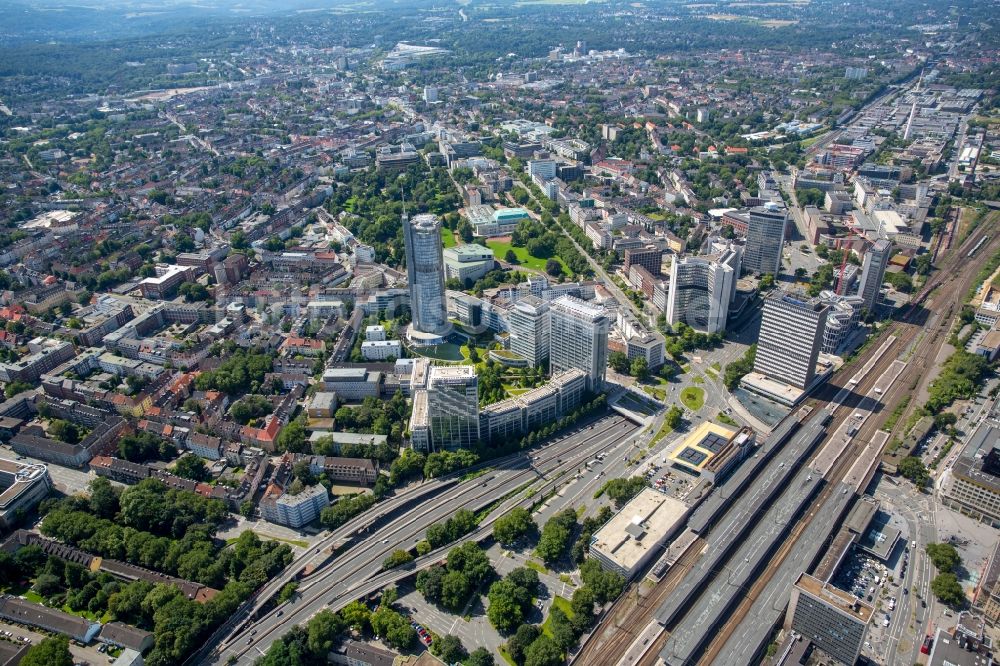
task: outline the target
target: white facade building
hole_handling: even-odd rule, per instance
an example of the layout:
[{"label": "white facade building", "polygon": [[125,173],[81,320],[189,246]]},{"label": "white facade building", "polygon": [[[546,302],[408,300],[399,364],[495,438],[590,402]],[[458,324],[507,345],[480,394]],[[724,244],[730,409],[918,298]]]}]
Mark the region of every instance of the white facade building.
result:
[{"label": "white facade building", "polygon": [[361,349],[362,355],[367,360],[384,360],[390,358],[396,359],[400,357],[402,352],[400,340],[380,340],[378,341],[368,341],[362,342]]},{"label": "white facade building", "polygon": [[513,305],[508,312],[508,321],[510,336],[510,349],[524,358],[533,366],[540,365],[549,358],[549,354],[551,330],[549,308],[548,304],[535,296],[525,296]]},{"label": "white facade building", "polygon": [[552,301],[550,309],[550,370],[552,374],[573,369],[581,370],[587,377],[587,390],[598,391],[603,387],[606,373],[608,347],[609,319],[603,310],[573,296],[562,296]]},{"label": "white facade building", "polygon": [[695,257],[675,258],[671,265],[666,314],[667,322],[672,326],[682,322],[701,332],[709,334],[725,330],[730,300],[735,289],[736,275],[732,267],[709,258]]},{"label": "white facade building", "polygon": [[821,302],[800,300],[787,294],[775,293],[765,299],[764,309],[753,371],[769,378],[805,391],[810,387],[815,377],[818,356],[823,344],[825,326],[830,306]]}]

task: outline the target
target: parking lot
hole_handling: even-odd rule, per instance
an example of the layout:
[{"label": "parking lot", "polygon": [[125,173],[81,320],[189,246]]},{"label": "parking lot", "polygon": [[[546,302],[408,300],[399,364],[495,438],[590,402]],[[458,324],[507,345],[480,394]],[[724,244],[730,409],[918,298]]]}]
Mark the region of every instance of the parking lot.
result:
[{"label": "parking lot", "polygon": [[831,581],[835,586],[852,594],[875,609],[863,648],[862,653],[879,661],[883,659],[885,647],[893,636],[893,627],[900,623],[894,617],[903,595],[909,595],[909,590],[900,584],[905,579],[910,557],[908,544],[900,541],[886,564],[859,548],[854,548]]},{"label": "parking lot", "polygon": [[31,462],[46,465],[56,490],[67,495],[82,493],[87,491],[90,481],[96,478],[96,474],[90,471],[85,471],[74,469],[19,455],[7,445],[0,445],[0,457],[27,463]]},{"label": "parking lot", "polygon": [[[69,646],[75,666],[96,666],[113,662],[115,658],[99,650],[103,644],[94,642],[87,646],[78,645],[71,641]],[[28,628],[5,622],[0,622],[0,632],[2,639],[14,642],[21,642],[22,637],[33,645],[37,644],[43,640],[47,635]],[[8,631],[11,636],[6,636]]]},{"label": "parking lot", "polygon": [[655,489],[669,496],[680,498],[686,496],[695,484],[695,478],[681,471],[674,469],[670,466],[665,464],[665,453],[662,457],[650,461],[644,471],[645,478]]},{"label": "parking lot", "polygon": [[891,572],[885,565],[863,552],[855,549],[849,559],[837,572],[833,580],[835,586],[851,593],[863,601],[872,605],[876,604],[888,582]]},{"label": "parking lot", "polygon": [[[400,595],[396,605],[414,621],[438,636],[450,634],[459,638],[469,651],[477,647],[485,647],[495,653],[504,640],[490,624],[485,614],[485,598],[478,596],[463,610],[463,614],[454,614],[426,601],[421,593],[414,588],[412,584],[399,585]],[[540,618],[532,617],[531,622],[541,622]]]}]

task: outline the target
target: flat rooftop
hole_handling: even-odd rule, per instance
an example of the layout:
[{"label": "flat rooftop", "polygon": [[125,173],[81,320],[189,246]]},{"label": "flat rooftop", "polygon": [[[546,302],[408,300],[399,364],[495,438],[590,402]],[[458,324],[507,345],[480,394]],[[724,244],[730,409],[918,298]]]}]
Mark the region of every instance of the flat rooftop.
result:
[{"label": "flat rooftop", "polygon": [[747,389],[773,400],[781,404],[789,406],[796,404],[806,394],[803,390],[785,383],[773,380],[758,372],[749,372],[741,381],[741,385]]},{"label": "flat rooftop", "polygon": [[612,518],[594,535],[591,547],[599,550],[617,565],[630,571],[651,549],[659,546],[687,514],[688,506],[681,501],[648,488],[643,490]]},{"label": "flat rooftop", "polygon": [[432,366],[430,374],[431,380],[464,379],[474,378],[476,374],[474,366],[468,365],[459,365],[457,366]]},{"label": "flat rooftop", "polygon": [[862,622],[866,623],[870,620],[874,609],[869,605],[860,601],[851,594],[822,581],[808,574],[802,573],[795,584],[799,588],[839,609]]},{"label": "flat rooftop", "polygon": [[552,301],[551,307],[571,314],[581,319],[592,321],[596,321],[605,316],[604,310],[594,306],[583,300],[572,296],[564,295]]},{"label": "flat rooftop", "polygon": [[[323,381],[364,381],[368,380],[369,371],[365,368],[329,368],[324,371],[323,376]],[[377,377],[378,373],[371,373]]]},{"label": "flat rooftop", "polygon": [[1000,428],[987,422],[981,425],[972,435],[953,467],[953,474],[960,476],[993,493],[1000,493],[1000,477],[997,476],[996,471],[989,463],[995,460],[996,456],[991,455],[995,446],[1000,446]]},{"label": "flat rooftop", "polygon": [[869,528],[858,543],[859,547],[884,561],[888,559],[901,535],[901,531],[888,524],[888,516],[882,515]]},{"label": "flat rooftop", "polygon": [[685,438],[681,440],[667,457],[674,466],[687,469],[695,474],[699,474],[738,431],[707,421],[701,424]]}]

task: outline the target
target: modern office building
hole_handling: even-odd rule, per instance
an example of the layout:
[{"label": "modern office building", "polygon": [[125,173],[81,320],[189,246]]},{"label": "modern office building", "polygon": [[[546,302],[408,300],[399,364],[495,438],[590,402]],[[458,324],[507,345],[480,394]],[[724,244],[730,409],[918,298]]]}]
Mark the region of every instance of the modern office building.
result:
[{"label": "modern office building", "polygon": [[843,664],[854,665],[857,661],[873,611],[872,607],[850,594],[803,572],[793,587],[785,619],[785,628],[796,632],[811,642],[832,658]]},{"label": "modern office building", "polygon": [[682,322],[701,332],[709,334],[725,330],[729,305],[737,276],[731,267],[708,258],[698,257],[674,258],[671,265],[666,314],[667,322],[672,326]]},{"label": "modern office building", "polygon": [[324,390],[335,392],[341,400],[352,401],[360,401],[369,396],[374,397],[378,396],[383,378],[381,372],[369,370],[363,367],[351,367],[347,368],[327,368],[322,375],[322,385]]},{"label": "modern office building", "polygon": [[787,211],[774,202],[769,202],[762,206],[755,207],[750,210],[745,249],[742,266],[745,274],[768,274],[777,275],[780,271],[784,239],[787,222]]},{"label": "modern office building", "polygon": [[546,180],[554,179],[556,176],[557,163],[551,159],[528,160],[528,174],[533,177],[538,176]]},{"label": "modern office building", "polygon": [[550,308],[550,372],[554,374],[576,368],[587,375],[587,390],[599,391],[603,386],[606,372],[608,348],[609,319],[603,310],[573,296],[562,296],[552,301]]},{"label": "modern office building", "polygon": [[789,385],[801,390],[807,390],[812,384],[816,374],[816,363],[823,344],[824,334],[829,305],[821,302],[800,300],[790,295],[776,292],[765,299],[763,314],[755,359],[754,370],[769,379]]},{"label": "modern office building", "polygon": [[478,380],[474,366],[435,366],[431,368],[427,392],[427,419],[429,426],[431,443],[436,450],[469,447],[479,443],[479,419]]},{"label": "modern office building", "polygon": [[446,310],[445,276],[439,219],[431,213],[403,219],[403,225],[412,321],[408,334],[413,342],[420,344],[439,344],[451,329]]},{"label": "modern office building", "polygon": [[549,382],[542,386],[531,390],[519,396],[491,404],[483,408],[480,414],[480,433],[482,440],[497,444],[519,437],[529,432],[537,430],[569,413],[581,404],[586,390],[586,377],[581,370],[572,370],[554,375]]},{"label": "modern office building", "polygon": [[884,280],[885,271],[891,257],[892,245],[891,241],[884,239],[878,239],[868,250],[863,259],[861,280],[858,290],[858,295],[862,298],[864,309],[872,311],[879,302],[880,291]]},{"label": "modern office building", "polygon": [[509,310],[508,317],[510,349],[527,360],[533,366],[541,365],[549,358],[550,340],[550,322],[549,305],[537,297],[525,296],[517,301]]},{"label": "modern office building", "polygon": [[493,250],[478,244],[464,244],[443,250],[443,257],[445,268],[445,275],[447,279],[457,279],[464,284],[468,281],[473,282],[484,276],[494,268],[495,263]]},{"label": "modern office building", "polygon": [[863,307],[862,300],[860,296],[840,296],[829,290],[825,290],[819,295],[820,300],[829,304],[830,308],[827,318],[821,352],[829,354],[839,354],[843,349],[845,343],[849,341],[852,333],[858,325]]},{"label": "modern office building", "polygon": [[413,401],[410,421],[408,429],[410,433],[410,444],[413,449],[419,451],[430,451],[431,445],[428,405],[428,391],[424,389],[419,389],[413,392]]},{"label": "modern office building", "polygon": [[1000,527],[1000,443],[1000,428],[987,420],[976,430],[955,462],[943,486],[942,499],[946,506],[994,527]]},{"label": "modern office building", "polygon": [[0,458],[0,530],[7,529],[16,524],[18,517],[31,511],[39,502],[47,497],[53,486],[48,470],[45,465],[21,462]]}]

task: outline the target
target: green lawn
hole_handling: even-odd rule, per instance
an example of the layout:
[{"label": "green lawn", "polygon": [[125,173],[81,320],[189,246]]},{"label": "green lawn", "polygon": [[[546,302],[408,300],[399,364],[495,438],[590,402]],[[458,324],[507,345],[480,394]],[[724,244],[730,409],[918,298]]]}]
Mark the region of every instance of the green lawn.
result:
[{"label": "green lawn", "polygon": [[666,391],[662,389],[656,388],[649,386],[642,386],[642,390],[648,395],[657,400],[662,401],[666,400]]},{"label": "green lawn", "polygon": [[458,244],[454,233],[450,230],[443,226],[441,230],[443,247],[448,248],[453,247]]},{"label": "green lawn", "polygon": [[548,574],[548,569],[543,565],[531,559],[527,559],[525,562],[525,566],[536,571],[541,574]]},{"label": "green lawn", "polygon": [[704,390],[698,387],[687,387],[681,391],[680,398],[685,407],[693,411],[699,411],[704,405],[705,394]]},{"label": "green lawn", "polygon": [[516,666],[515,662],[511,658],[507,652],[503,644],[499,646],[498,651],[501,656],[506,663],[510,666]]},{"label": "green lawn", "polygon": [[[487,241],[488,247],[494,250],[495,258],[500,261],[505,261],[505,256],[508,250],[512,250],[517,257],[519,264],[526,268],[544,272],[547,259],[535,257],[529,254],[526,248],[522,247],[514,247],[508,242],[491,240]],[[561,265],[564,273],[569,277],[570,271],[560,257],[556,256],[555,258]]]},{"label": "green lawn", "polygon": [[805,139],[800,141],[800,145],[802,149],[808,148],[815,144],[823,138],[825,132],[821,132],[815,136]]},{"label": "green lawn", "polygon": [[[557,607],[561,609],[568,618],[572,619],[574,615],[569,599],[556,595],[553,599],[553,607]],[[543,633],[551,638],[554,637],[551,630],[550,614],[546,619],[542,626]]]},{"label": "green lawn", "polygon": [[650,443],[651,446],[656,444],[674,429],[664,422],[660,429],[653,438]]},{"label": "green lawn", "polygon": [[720,411],[715,419],[726,425],[733,426],[738,426],[738,423],[727,414]]}]

